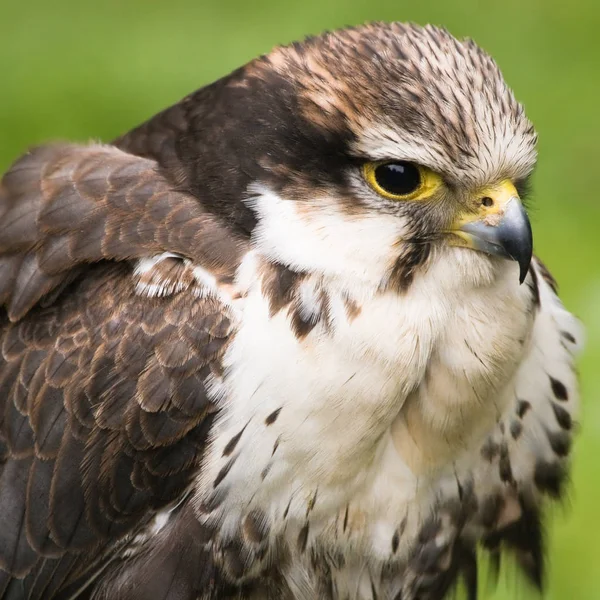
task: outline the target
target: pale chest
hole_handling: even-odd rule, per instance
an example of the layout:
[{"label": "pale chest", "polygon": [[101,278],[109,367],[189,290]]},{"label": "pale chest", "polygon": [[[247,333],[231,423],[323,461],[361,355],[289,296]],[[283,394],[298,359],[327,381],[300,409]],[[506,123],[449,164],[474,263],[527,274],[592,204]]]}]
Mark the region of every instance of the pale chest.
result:
[{"label": "pale chest", "polygon": [[[475,289],[466,297],[453,290],[431,293],[436,286],[424,282],[406,296],[390,293],[350,297],[347,289],[323,288],[321,281],[307,281],[298,292],[298,301],[273,313],[260,285],[250,289],[240,309],[240,327],[228,353],[224,380],[214,391],[222,396],[223,416],[214,427],[212,443],[197,490],[198,502],[209,506],[209,519],[219,520],[222,536],[234,536],[248,514],[259,512],[273,539],[289,528],[301,530],[310,514],[311,529],[306,541],[329,535],[334,522],[351,502],[356,503],[359,526],[355,528],[363,544],[393,504],[406,505],[414,495],[414,481],[423,462],[420,442],[428,436],[452,439],[456,431],[483,431],[501,408],[503,389],[513,374],[528,336],[527,297],[519,291],[499,294],[497,289]],[[328,311],[305,336],[292,328],[293,311]],[[453,457],[448,452],[442,455],[449,463]]]}]

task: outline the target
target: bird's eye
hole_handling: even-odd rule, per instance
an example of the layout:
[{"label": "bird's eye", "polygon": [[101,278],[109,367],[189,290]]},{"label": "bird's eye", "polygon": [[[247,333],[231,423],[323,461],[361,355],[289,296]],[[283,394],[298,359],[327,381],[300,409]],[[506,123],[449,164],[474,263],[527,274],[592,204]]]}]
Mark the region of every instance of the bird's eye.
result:
[{"label": "bird's eye", "polygon": [[439,176],[425,168],[407,161],[387,161],[383,162],[368,162],[363,165],[363,176],[372,188],[379,194],[387,198],[397,200],[409,200],[429,196],[431,192],[439,186],[440,180]]}]

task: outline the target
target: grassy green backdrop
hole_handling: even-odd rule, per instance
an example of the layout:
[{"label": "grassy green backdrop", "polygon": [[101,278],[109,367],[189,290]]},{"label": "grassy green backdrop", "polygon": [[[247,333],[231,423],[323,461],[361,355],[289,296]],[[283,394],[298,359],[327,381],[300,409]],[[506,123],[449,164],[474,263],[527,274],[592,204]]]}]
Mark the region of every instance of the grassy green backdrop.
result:
[{"label": "grassy green backdrop", "polygon": [[[584,320],[588,333],[587,350],[580,364],[584,398],[582,424],[575,454],[574,486],[567,507],[556,509],[551,529],[549,599],[600,600],[600,311],[600,109],[600,4],[595,0],[411,0],[309,0],[297,3],[280,0],[160,0],[105,0],[101,1],[31,0],[24,2],[0,1],[0,171],[30,145],[49,139],[110,139],[192,91],[276,45],[325,29],[376,19],[442,23],[456,35],[473,37],[495,57],[540,132],[540,162],[536,173],[533,219],[536,248],[559,280],[565,304]],[[502,579],[495,592],[482,587],[493,600],[534,597],[511,576]]]}]

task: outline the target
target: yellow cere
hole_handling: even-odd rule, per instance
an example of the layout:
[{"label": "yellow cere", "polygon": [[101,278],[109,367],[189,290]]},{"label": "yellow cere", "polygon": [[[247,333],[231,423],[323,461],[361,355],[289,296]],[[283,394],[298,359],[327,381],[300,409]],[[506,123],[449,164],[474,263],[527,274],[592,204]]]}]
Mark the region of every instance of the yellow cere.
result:
[{"label": "yellow cere", "polygon": [[[509,200],[513,198],[519,198],[519,195],[513,183],[509,180],[504,180],[496,184],[479,190],[473,195],[476,202],[477,209],[462,213],[454,224],[452,229],[458,229],[465,224],[480,220],[489,220],[489,225],[495,225],[494,220],[501,217]],[[483,202],[484,198],[491,199],[489,205]]]},{"label": "yellow cere", "polygon": [[363,176],[372,189],[382,196],[386,198],[399,201],[418,200],[424,200],[432,196],[443,184],[441,176],[426,167],[410,163],[419,170],[420,184],[415,190],[408,194],[397,194],[391,193],[383,188],[377,181],[376,176],[376,169],[382,165],[395,161],[376,161],[374,162],[368,162],[363,165]]}]

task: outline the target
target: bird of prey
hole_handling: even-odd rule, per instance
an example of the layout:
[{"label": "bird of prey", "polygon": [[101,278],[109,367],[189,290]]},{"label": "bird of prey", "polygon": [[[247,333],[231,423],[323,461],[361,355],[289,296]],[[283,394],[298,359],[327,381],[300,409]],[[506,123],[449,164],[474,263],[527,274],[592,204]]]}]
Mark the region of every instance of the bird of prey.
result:
[{"label": "bird of prey", "polygon": [[459,41],[437,27],[378,23],[325,34],[275,50],[194,93],[110,144],[49,143],[24,154],[4,175],[0,189],[0,595],[3,600],[223,600],[440,600],[462,579],[472,600],[477,594],[477,551],[514,556],[534,585],[543,584],[543,507],[563,492],[578,396],[574,358],[582,340],[578,322],[561,306],[552,276],[532,253],[532,230],[523,203],[536,159],[536,133],[493,60],[472,41]]}]

